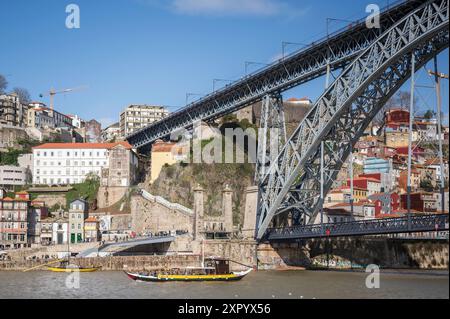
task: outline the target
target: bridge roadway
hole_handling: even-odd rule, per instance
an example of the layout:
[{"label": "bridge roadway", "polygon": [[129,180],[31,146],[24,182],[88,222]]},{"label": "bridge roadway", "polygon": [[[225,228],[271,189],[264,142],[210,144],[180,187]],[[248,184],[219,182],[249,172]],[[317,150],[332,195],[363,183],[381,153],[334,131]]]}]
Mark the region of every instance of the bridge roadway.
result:
[{"label": "bridge roadway", "polygon": [[325,224],[304,225],[285,228],[274,228],[268,229],[263,239],[270,241],[284,240],[307,239],[326,237],[341,237],[372,235],[394,234],[399,233],[414,233],[438,231],[449,231],[449,214],[433,214],[431,215],[426,215],[397,218],[392,218],[368,220],[341,223]]},{"label": "bridge roadway", "polygon": [[345,68],[357,56],[366,49],[382,34],[409,13],[421,5],[423,1],[412,0],[406,1],[402,0],[392,4],[381,13],[380,20],[380,28],[367,28],[364,18],[353,23],[349,26],[333,33],[288,56],[275,62],[267,67],[260,70],[205,96],[201,99],[188,105],[160,121],[152,124],[128,136],[127,140],[134,147],[145,153],[150,147],[152,143],[158,139],[164,138],[181,129],[187,129],[193,126],[197,121],[204,121],[209,122],[259,101],[266,95],[280,93],[324,75],[329,67],[331,71]]}]

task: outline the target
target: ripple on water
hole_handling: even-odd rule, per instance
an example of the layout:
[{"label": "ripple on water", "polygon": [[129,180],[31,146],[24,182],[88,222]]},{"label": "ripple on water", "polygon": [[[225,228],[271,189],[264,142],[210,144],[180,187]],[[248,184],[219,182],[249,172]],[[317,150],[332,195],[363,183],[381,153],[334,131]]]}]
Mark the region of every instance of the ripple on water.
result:
[{"label": "ripple on water", "polygon": [[66,279],[70,274],[46,272],[0,272],[0,298],[63,298],[67,299],[78,298],[106,298],[169,299],[174,298],[185,299],[193,298],[200,299],[221,298],[228,299],[269,299],[290,298],[294,299],[363,298],[449,298],[449,280],[448,273],[437,275],[433,273],[409,273],[387,272],[381,274],[381,289],[366,289],[365,284],[366,274],[354,272],[298,271],[276,272],[267,272],[254,272],[239,282],[221,283],[206,282],[200,283],[143,283],[131,281],[123,272],[106,272],[84,273],[80,274],[80,289],[71,289],[66,287]]}]

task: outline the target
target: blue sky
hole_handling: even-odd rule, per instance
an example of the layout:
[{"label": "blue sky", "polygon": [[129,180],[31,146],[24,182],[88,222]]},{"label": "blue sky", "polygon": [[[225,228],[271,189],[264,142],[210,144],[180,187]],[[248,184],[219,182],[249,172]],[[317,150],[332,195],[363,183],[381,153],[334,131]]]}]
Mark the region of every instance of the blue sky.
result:
[{"label": "blue sky", "polygon": [[[367,0],[318,1],[274,0],[70,0],[0,0],[0,33],[2,45],[0,52],[0,73],[7,77],[10,89],[17,86],[24,87],[29,90],[34,100],[41,100],[48,104],[48,96],[40,99],[39,94],[48,92],[50,88],[60,89],[83,86],[88,86],[84,90],[56,97],[55,105],[58,110],[67,113],[75,113],[86,119],[94,118],[105,124],[117,121],[121,110],[133,103],[170,105],[175,107],[184,105],[187,92],[206,94],[211,91],[213,78],[236,79],[244,75],[244,61],[270,62],[281,55],[281,41],[309,43],[326,34],[326,17],[353,20],[364,17]],[[287,97],[309,97],[314,100],[322,93],[325,79],[319,79],[285,93]],[[64,26],[67,15],[65,8],[70,2],[79,5],[81,12],[81,29],[68,29]],[[434,106],[434,90],[419,88],[419,107]],[[440,70],[448,74],[448,50],[439,56]],[[443,99],[448,119],[448,81],[444,80]],[[419,71],[419,84],[432,85],[431,81],[424,72]],[[333,22],[330,26],[331,31],[346,26],[346,22]],[[384,0],[376,3],[383,7],[388,2]],[[289,50],[295,50],[296,46],[289,46]]]}]

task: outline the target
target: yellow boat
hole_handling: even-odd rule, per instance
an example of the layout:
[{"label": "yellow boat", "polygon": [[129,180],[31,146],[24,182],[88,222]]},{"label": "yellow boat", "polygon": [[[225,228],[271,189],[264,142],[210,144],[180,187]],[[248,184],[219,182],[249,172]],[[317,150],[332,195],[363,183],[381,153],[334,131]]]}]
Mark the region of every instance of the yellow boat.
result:
[{"label": "yellow boat", "polygon": [[80,268],[74,267],[70,268],[60,267],[47,267],[47,270],[54,272],[63,272],[67,273],[78,272],[94,272],[100,269],[101,269],[101,267],[85,268]]},{"label": "yellow boat", "polygon": [[213,262],[213,267],[194,267],[182,269],[173,269],[167,272],[141,273],[133,273],[124,271],[130,279],[137,281],[148,282],[170,282],[177,281],[190,282],[197,281],[195,282],[210,281],[238,281],[242,279],[254,269],[249,268],[248,270],[239,272],[229,272],[229,261],[222,259],[215,259]]}]

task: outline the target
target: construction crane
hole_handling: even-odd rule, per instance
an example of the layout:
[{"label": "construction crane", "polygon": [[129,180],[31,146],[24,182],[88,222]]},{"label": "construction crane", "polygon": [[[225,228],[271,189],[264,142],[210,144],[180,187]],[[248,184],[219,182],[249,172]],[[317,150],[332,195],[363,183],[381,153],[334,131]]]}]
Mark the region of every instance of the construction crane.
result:
[{"label": "construction crane", "polygon": [[[54,108],[54,96],[58,94],[63,94],[82,90],[87,88],[87,86],[80,86],[80,87],[64,89],[60,90],[56,90],[52,88],[48,93],[48,94],[50,97],[50,108],[53,112]],[[41,98],[45,95],[41,94],[40,95]]]}]

